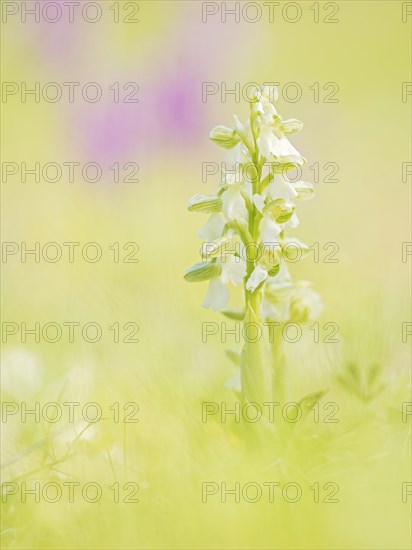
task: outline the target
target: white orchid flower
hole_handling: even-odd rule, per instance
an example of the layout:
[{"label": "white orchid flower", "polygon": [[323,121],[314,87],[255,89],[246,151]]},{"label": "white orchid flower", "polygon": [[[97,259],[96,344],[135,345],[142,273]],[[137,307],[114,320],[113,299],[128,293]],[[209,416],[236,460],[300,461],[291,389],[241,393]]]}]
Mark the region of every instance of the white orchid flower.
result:
[{"label": "white orchid flower", "polygon": [[269,184],[267,192],[273,200],[279,199],[283,199],[287,201],[293,200],[299,195],[295,188],[293,184],[282,174],[275,174],[273,181]]},{"label": "white orchid flower", "polygon": [[203,307],[212,309],[215,311],[223,311],[227,306],[229,302],[230,296],[229,289],[223,284],[219,278],[210,280],[208,290],[203,302]]},{"label": "white orchid flower", "polygon": [[233,255],[227,255],[222,264],[222,272],[220,277],[223,284],[231,283],[235,286],[242,284],[247,271],[246,268],[246,262],[241,257]]},{"label": "white orchid flower", "polygon": [[225,253],[221,259],[217,259],[215,262],[221,266],[221,273],[219,277],[216,277],[210,280],[208,290],[203,303],[204,308],[210,308],[216,311],[220,311],[225,310],[229,302],[230,296],[229,290],[226,285],[230,283],[235,286],[243,284],[243,282],[247,272],[246,263],[241,257],[234,254]]},{"label": "white orchid flower", "polygon": [[244,183],[239,169],[234,173],[228,173],[224,174],[224,180],[226,184],[226,189],[222,195],[222,211],[227,221],[234,220],[248,220],[248,212],[245,201],[242,195],[242,191],[244,188]]},{"label": "white orchid flower", "polygon": [[296,212],[294,212],[291,217],[288,221],[284,223],[284,227],[286,227],[295,228],[299,226],[300,222],[299,218]]},{"label": "white orchid flower", "polygon": [[267,215],[265,215],[261,223],[262,243],[277,243],[279,239],[278,239],[282,229],[280,225],[273,220]]},{"label": "white orchid flower", "polygon": [[217,239],[221,236],[225,223],[220,213],[218,214],[212,214],[209,218],[205,225],[198,231],[197,236],[204,241],[213,241]]},{"label": "white orchid flower", "polygon": [[246,284],[246,289],[251,292],[254,292],[262,282],[264,282],[268,277],[268,270],[263,267],[263,266],[258,264],[253,271]]},{"label": "white orchid flower", "polygon": [[269,276],[279,271],[280,267],[280,250],[279,243],[273,242],[268,243],[261,243],[258,248],[258,254],[256,260],[256,266],[246,282],[246,290],[253,293]]},{"label": "white orchid flower", "polygon": [[283,121],[281,116],[279,116],[272,102],[268,101],[263,95],[260,102],[259,100],[252,108],[252,117],[260,116],[258,144],[261,155],[269,161],[274,161],[280,164],[286,164],[301,165],[305,162],[303,158],[287,138],[285,134],[292,134],[300,130],[302,126],[299,120],[293,119]]},{"label": "white orchid flower", "polygon": [[[277,242],[279,234],[283,231],[285,227],[297,227],[299,224],[299,220],[294,210],[295,206],[293,203],[289,202],[282,198],[275,199],[275,201],[272,201],[267,189],[262,195],[256,194],[253,197],[253,202],[263,217],[260,223],[261,227],[262,239],[263,243],[270,242]],[[287,211],[290,217],[286,221],[282,221],[281,217],[276,221],[270,208],[270,204],[280,199],[280,201],[284,200],[285,213]],[[269,202],[265,204],[265,195]],[[279,204],[280,212],[282,207]]]},{"label": "white orchid flower", "polygon": [[[229,293],[225,285],[232,283],[234,286],[242,284],[247,272],[246,263],[238,252],[240,248],[239,244],[234,239],[232,235],[233,231],[229,231],[229,236],[222,237],[212,242],[207,242],[203,243],[200,253],[203,262],[212,261],[212,265],[216,268],[216,274],[210,281],[208,290],[205,301],[205,307],[211,307],[216,310],[220,310],[225,308],[229,300]],[[215,283],[217,278],[220,284]]]},{"label": "white orchid flower", "polygon": [[280,138],[276,136],[270,125],[262,125],[258,139],[259,149],[263,157],[270,161],[280,164],[303,165],[305,161],[298,151],[293,146],[287,138],[283,134]]}]

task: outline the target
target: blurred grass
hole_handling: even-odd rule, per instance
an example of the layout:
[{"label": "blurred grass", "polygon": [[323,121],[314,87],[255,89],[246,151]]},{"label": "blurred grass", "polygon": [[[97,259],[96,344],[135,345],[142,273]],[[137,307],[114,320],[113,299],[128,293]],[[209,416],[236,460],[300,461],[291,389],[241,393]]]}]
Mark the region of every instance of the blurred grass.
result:
[{"label": "blurred grass", "polygon": [[[204,288],[186,284],[181,277],[185,267],[193,261],[198,244],[193,236],[200,219],[185,213],[186,190],[171,184],[159,196],[155,181],[179,182],[169,169],[163,176],[156,174],[153,184],[124,190],[114,199],[107,190],[97,198],[89,189],[76,188],[77,201],[61,200],[60,190],[48,193],[48,206],[41,226],[33,226],[30,240],[73,240],[106,242],[136,240],[141,246],[138,264],[115,264],[110,260],[94,264],[64,262],[53,265],[8,263],[3,290],[10,298],[3,304],[3,319],[32,322],[96,321],[106,327],[116,321],[136,321],[141,327],[138,344],[114,344],[107,338],[98,343],[19,344],[11,338],[4,351],[23,349],[39,361],[45,378],[40,392],[26,400],[54,401],[59,398],[65,374],[77,368],[59,400],[101,403],[105,410],[115,401],[139,403],[139,424],[126,425],[127,474],[124,467],[122,424],[101,421],[95,438],[75,445],[76,456],[56,466],[61,475],[46,466],[30,479],[55,480],[98,481],[107,487],[116,480],[135,481],[142,487],[138,504],[113,504],[108,498],[99,503],[18,504],[14,501],[3,516],[10,547],[27,548],[245,548],[406,548],[408,543],[408,505],[401,502],[401,483],[408,480],[410,454],[408,450],[409,425],[401,423],[401,402],[409,400],[408,346],[401,342],[399,329],[405,309],[393,288],[359,286],[357,273],[339,264],[339,278],[345,277],[345,297],[329,286],[328,265],[306,263],[313,272],[317,288],[326,290],[327,310],[319,324],[332,320],[339,323],[339,344],[312,343],[307,331],[301,343],[287,345],[289,400],[297,401],[314,390],[330,388],[322,403],[338,402],[340,424],[298,424],[292,439],[284,421],[261,453],[253,451],[253,444],[243,439],[241,426],[216,422],[201,424],[201,401],[228,402],[228,408],[236,399],[223,385],[234,371],[223,350],[241,345],[222,345],[217,338],[201,342],[201,322],[222,320],[199,306]],[[305,490],[300,503],[239,503],[201,502],[202,481],[235,481],[297,481]],[[373,400],[362,402],[354,388],[346,390],[337,380],[351,360],[363,371],[376,363],[384,389]],[[4,451],[13,456],[46,437],[45,424],[22,426],[17,422],[3,425]],[[44,465],[44,445],[4,470],[3,482]],[[314,504],[309,486],[316,482],[333,481],[341,486],[339,504]],[[62,456],[75,433],[69,424],[67,433],[49,440],[46,457]],[[24,228],[14,228],[8,239],[19,241],[27,234]],[[31,211],[44,211],[39,203],[39,195],[32,191]],[[121,226],[111,214],[114,204],[126,222]],[[57,203],[62,217],[55,220],[53,203]],[[295,268],[304,272],[304,263]]]}]

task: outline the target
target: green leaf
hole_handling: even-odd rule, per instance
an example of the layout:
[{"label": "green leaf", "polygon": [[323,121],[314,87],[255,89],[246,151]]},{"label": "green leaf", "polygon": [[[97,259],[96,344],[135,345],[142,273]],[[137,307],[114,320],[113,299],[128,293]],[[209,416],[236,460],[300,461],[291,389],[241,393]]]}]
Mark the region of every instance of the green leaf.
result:
[{"label": "green leaf", "polygon": [[241,353],[235,350],[227,349],[229,350],[225,350],[226,355],[235,365],[240,367],[241,361]]},{"label": "green leaf", "polygon": [[303,414],[307,413],[313,407],[315,403],[319,402],[322,397],[326,394],[329,388],[324,388],[326,389],[319,390],[316,392],[311,393],[307,395],[302,399],[298,402],[298,404],[301,408]]},{"label": "green leaf", "polygon": [[241,309],[237,310],[227,310],[220,312],[225,316],[230,319],[237,320],[243,320],[245,315],[245,311],[244,309]]}]

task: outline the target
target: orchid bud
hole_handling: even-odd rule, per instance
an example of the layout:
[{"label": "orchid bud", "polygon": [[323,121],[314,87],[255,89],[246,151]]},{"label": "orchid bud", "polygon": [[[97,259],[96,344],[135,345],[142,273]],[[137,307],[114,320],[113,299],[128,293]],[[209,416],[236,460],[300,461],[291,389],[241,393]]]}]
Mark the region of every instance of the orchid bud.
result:
[{"label": "orchid bud", "polygon": [[282,121],[280,128],[282,132],[286,135],[291,135],[296,133],[302,129],[303,127],[303,122],[300,121],[296,119],[290,119]]},{"label": "orchid bud", "polygon": [[221,256],[222,257],[226,254],[232,254],[236,251],[235,246],[233,242],[230,238],[226,237],[222,237],[214,241],[203,243],[200,253],[202,260],[207,260]]},{"label": "orchid bud", "polygon": [[211,130],[210,134],[210,138],[213,142],[222,147],[227,149],[231,149],[239,143],[240,139],[237,134],[236,130],[220,125],[222,126],[217,126]]},{"label": "orchid bud", "polygon": [[187,282],[200,282],[212,279],[219,276],[221,273],[221,264],[210,262],[201,262],[194,265],[187,270],[184,277]]},{"label": "orchid bud", "polygon": [[300,181],[296,182],[291,184],[297,193],[296,199],[299,200],[311,200],[314,196],[314,189],[312,184],[308,182]]},{"label": "orchid bud", "polygon": [[198,194],[192,197],[189,202],[188,209],[190,211],[206,213],[210,214],[217,213],[221,212],[222,208],[222,201],[220,197],[214,196],[209,196]]}]

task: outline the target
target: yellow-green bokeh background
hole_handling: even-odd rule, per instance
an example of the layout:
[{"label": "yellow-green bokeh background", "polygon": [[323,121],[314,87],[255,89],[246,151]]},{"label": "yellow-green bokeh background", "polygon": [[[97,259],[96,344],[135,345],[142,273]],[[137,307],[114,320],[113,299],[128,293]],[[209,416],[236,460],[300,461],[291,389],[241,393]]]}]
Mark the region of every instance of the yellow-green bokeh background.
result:
[{"label": "yellow-green bokeh background", "polygon": [[[16,255],[3,264],[2,320],[16,322],[98,322],[105,328],[117,321],[139,323],[139,344],[114,344],[107,328],[100,343],[21,343],[18,336],[9,338],[3,349],[4,369],[22,368],[18,399],[45,402],[61,399],[110,403],[136,401],[140,405],[139,424],[99,423],[92,438],[77,445],[78,454],[59,465],[59,475],[44,466],[53,454],[63,456],[68,442],[49,435],[63,425],[3,423],[4,461],[22,457],[2,471],[4,481],[27,475],[29,480],[73,479],[110,485],[114,481],[136,481],[141,487],[138,504],[113,504],[109,497],[94,505],[81,502],[23,504],[10,498],[3,514],[5,548],[172,548],[405,549],[411,545],[410,503],[402,503],[402,483],[410,481],[410,422],[402,423],[401,404],[410,400],[410,342],[402,343],[402,323],[410,322],[410,259],[402,262],[402,242],[410,241],[411,181],[402,182],[402,163],[410,162],[411,96],[402,102],[402,82],[410,81],[410,23],[402,23],[402,1],[339,1],[339,24],[313,23],[312,2],[299,2],[303,18],[294,24],[284,20],[278,7],[272,24],[265,15],[259,23],[221,23],[218,15],[202,24],[200,1],[139,1],[139,24],[113,23],[109,3],[101,1],[103,16],[99,23],[22,23],[17,14],[2,25],[2,80],[9,82],[100,82],[106,99],[92,105],[79,98],[73,103],[21,102],[17,95],[2,103],[2,162],[98,162],[106,168],[101,182],[21,182],[18,175],[2,182],[2,240],[18,242],[99,242],[105,251],[101,262],[22,263]],[[217,179],[202,183],[202,162],[221,162],[223,152],[208,141],[208,129],[217,124],[231,125],[233,112],[246,118],[249,105],[212,97],[202,102],[202,82],[241,83],[270,81],[297,82],[304,93],[296,104],[279,99],[279,113],[304,120],[304,131],[291,140],[308,160],[303,177],[311,182],[310,164],[336,162],[339,166],[339,183],[318,182],[316,199],[300,206],[301,225],[294,234],[308,243],[339,243],[339,263],[305,261],[291,267],[294,277],[311,280],[326,304],[321,322],[338,322],[340,344],[312,344],[309,338],[288,348],[289,399],[294,401],[322,388],[329,388],[326,401],[336,401],[340,408],[339,424],[302,424],[290,445],[267,456],[254,455],[232,424],[201,423],[201,401],[235,401],[223,384],[235,372],[218,338],[201,343],[202,321],[221,322],[219,315],[201,308],[206,285],[189,285],[181,278],[187,266],[197,261],[199,244],[196,233],[204,220],[186,211],[187,198],[196,193],[213,193]],[[201,503],[201,483],[229,481],[298,481],[304,488],[316,481],[340,484],[340,503],[329,505],[311,503],[309,490],[300,503]],[[377,364],[382,392],[365,402],[337,381],[350,361],[364,373]],[[109,85],[132,81],[140,84],[139,104],[114,104],[107,92]],[[112,183],[107,167],[118,161],[139,163],[139,183]],[[139,264],[113,263],[109,245],[134,241],[139,244]],[[312,83],[338,82],[338,103],[313,102]],[[41,388],[32,394],[23,373],[31,362],[41,370]],[[33,445],[46,438],[47,443],[33,450]]]}]

